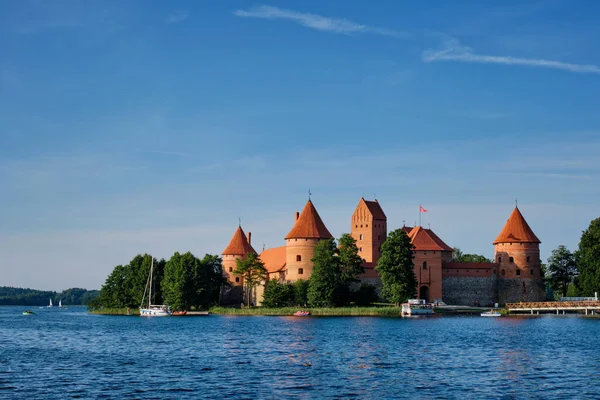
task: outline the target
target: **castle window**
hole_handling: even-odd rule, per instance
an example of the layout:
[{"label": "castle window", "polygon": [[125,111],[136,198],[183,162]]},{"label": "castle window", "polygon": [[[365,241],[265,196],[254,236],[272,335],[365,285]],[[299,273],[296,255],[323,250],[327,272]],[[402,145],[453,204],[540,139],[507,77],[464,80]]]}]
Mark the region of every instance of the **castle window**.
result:
[{"label": "castle window", "polygon": [[238,277],[236,277],[235,281],[238,282],[240,281],[240,278]]},{"label": "castle window", "polygon": [[360,234],[359,236],[359,240],[363,240],[363,234]]},{"label": "castle window", "polygon": [[514,262],[514,258],[513,257],[509,257],[509,262],[512,263]]},{"label": "castle window", "polygon": [[381,240],[381,235],[378,235],[378,240]]},{"label": "castle window", "polygon": [[233,272],[233,268],[231,267],[229,267],[229,272]]},{"label": "castle window", "polygon": [[296,257],[296,261],[299,262],[301,261],[301,255],[297,255]]},{"label": "castle window", "polygon": [[355,225],[355,228],[358,228],[358,225]]},{"label": "castle window", "polygon": [[298,274],[301,275],[303,274],[303,268],[299,268],[298,270]]},{"label": "castle window", "polygon": [[366,224],[367,229],[368,228],[368,224]]},{"label": "castle window", "polygon": [[534,270],[532,269],[531,268],[530,273],[533,277],[534,273]]},{"label": "castle window", "polygon": [[362,247],[361,248],[360,246],[359,251],[362,252]]},{"label": "castle window", "polygon": [[362,228],[363,228],[363,225],[359,226]]},{"label": "castle window", "polygon": [[364,263],[366,263],[366,259],[363,258],[362,261]]},{"label": "castle window", "polygon": [[504,276],[506,275],[504,274],[506,274],[504,269],[501,270],[501,275]]},{"label": "castle window", "polygon": [[501,263],[502,261],[502,259],[499,255],[498,259],[498,263]]},{"label": "castle window", "polygon": [[425,260],[423,263],[423,270],[426,270],[427,268],[427,263]]},{"label": "castle window", "polygon": [[527,256],[526,261],[529,262],[530,262],[530,256]]},{"label": "castle window", "polygon": [[520,276],[520,272],[521,272],[518,268],[516,271],[516,275],[519,276]]}]

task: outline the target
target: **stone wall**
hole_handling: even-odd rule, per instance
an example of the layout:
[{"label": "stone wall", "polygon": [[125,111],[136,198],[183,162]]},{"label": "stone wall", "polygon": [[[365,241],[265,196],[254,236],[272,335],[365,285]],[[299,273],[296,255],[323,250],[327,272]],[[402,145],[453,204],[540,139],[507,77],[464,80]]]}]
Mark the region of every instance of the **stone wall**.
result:
[{"label": "stone wall", "polygon": [[498,286],[499,301],[500,305],[510,302],[529,302],[544,301],[546,298],[544,283],[538,279],[514,278],[500,278]]},{"label": "stone wall", "polygon": [[493,307],[498,300],[498,280],[497,276],[490,276],[486,277],[444,277],[442,281],[442,300],[449,305],[454,305],[473,306],[477,304],[481,306],[488,306]]}]

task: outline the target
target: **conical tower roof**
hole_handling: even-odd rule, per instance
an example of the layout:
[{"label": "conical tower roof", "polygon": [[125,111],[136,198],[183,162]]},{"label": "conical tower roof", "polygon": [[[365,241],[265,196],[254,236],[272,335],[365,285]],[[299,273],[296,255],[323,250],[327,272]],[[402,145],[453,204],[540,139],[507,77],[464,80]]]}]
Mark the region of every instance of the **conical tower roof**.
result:
[{"label": "conical tower roof", "polygon": [[517,207],[515,208],[510,216],[501,232],[493,243],[495,245],[499,243],[541,243],[541,242],[534,233],[527,223]]},{"label": "conical tower roof", "polygon": [[309,199],[291,231],[287,235],[285,239],[311,238],[328,239],[333,237],[321,219],[311,200]]},{"label": "conical tower roof", "polygon": [[256,252],[248,241],[246,236],[241,226],[238,226],[229,244],[222,253],[224,255],[245,255],[249,253],[256,253]]}]

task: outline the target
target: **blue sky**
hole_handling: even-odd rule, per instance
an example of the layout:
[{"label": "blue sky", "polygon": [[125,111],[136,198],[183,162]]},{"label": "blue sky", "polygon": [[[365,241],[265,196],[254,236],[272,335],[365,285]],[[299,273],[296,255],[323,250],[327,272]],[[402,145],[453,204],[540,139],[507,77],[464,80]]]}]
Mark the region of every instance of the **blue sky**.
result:
[{"label": "blue sky", "polygon": [[144,252],[167,258],[176,251],[191,251],[199,256],[223,251],[241,218],[244,229],[252,232],[256,249],[279,246],[293,224],[293,212],[302,210],[309,193],[328,228],[337,237],[349,230],[351,215],[361,196],[378,198],[388,216],[390,230],[418,220],[419,203],[429,210],[422,218],[448,245],[492,257],[494,241],[516,202],[541,241],[544,261],[559,243],[575,250],[582,231],[597,214],[600,191],[600,50],[600,4],[583,0],[574,7],[567,1],[418,1],[342,2],[298,1],[256,2],[172,1],[168,2],[116,1],[0,1],[0,285],[59,290],[71,287],[99,288],[112,268]]}]

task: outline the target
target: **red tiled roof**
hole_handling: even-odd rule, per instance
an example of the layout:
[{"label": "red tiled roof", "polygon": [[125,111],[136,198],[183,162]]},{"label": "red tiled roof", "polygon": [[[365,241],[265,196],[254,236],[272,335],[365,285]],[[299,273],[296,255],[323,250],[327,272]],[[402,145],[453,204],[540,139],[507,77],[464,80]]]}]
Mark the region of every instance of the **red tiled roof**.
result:
[{"label": "red tiled roof", "polygon": [[483,262],[485,263],[467,262],[445,262],[442,264],[442,268],[449,269],[459,269],[463,268],[470,269],[492,269],[496,268],[500,265],[496,263],[491,263]]},{"label": "red tiled roof", "polygon": [[400,229],[404,232],[408,234],[410,233],[413,228],[414,227],[410,227],[404,226]]},{"label": "red tiled roof", "polygon": [[253,248],[248,241],[246,236],[240,225],[238,228],[235,232],[229,244],[222,253],[224,255],[245,255],[249,253],[257,253]]},{"label": "red tiled roof", "polygon": [[453,249],[443,242],[434,232],[429,229],[422,228],[421,226],[415,226],[408,235],[411,240],[413,245],[416,246],[414,250],[423,251],[436,251],[434,250],[443,251],[453,251]]},{"label": "red tiled roof", "polygon": [[368,201],[361,197],[361,201],[363,201],[367,207],[372,216],[374,220],[387,220],[387,218],[383,210],[377,200],[373,201]]},{"label": "red tiled roof", "polygon": [[284,239],[313,238],[328,239],[333,237],[324,224],[310,199],[306,204],[303,210],[291,231],[287,235]]},{"label": "red tiled roof", "polygon": [[279,272],[285,270],[286,264],[286,246],[282,246],[280,247],[272,248],[261,251],[260,257],[266,268],[269,273]]},{"label": "red tiled roof", "polygon": [[493,243],[495,245],[499,243],[542,243],[533,232],[516,206],[515,208],[510,216],[501,232]]}]

